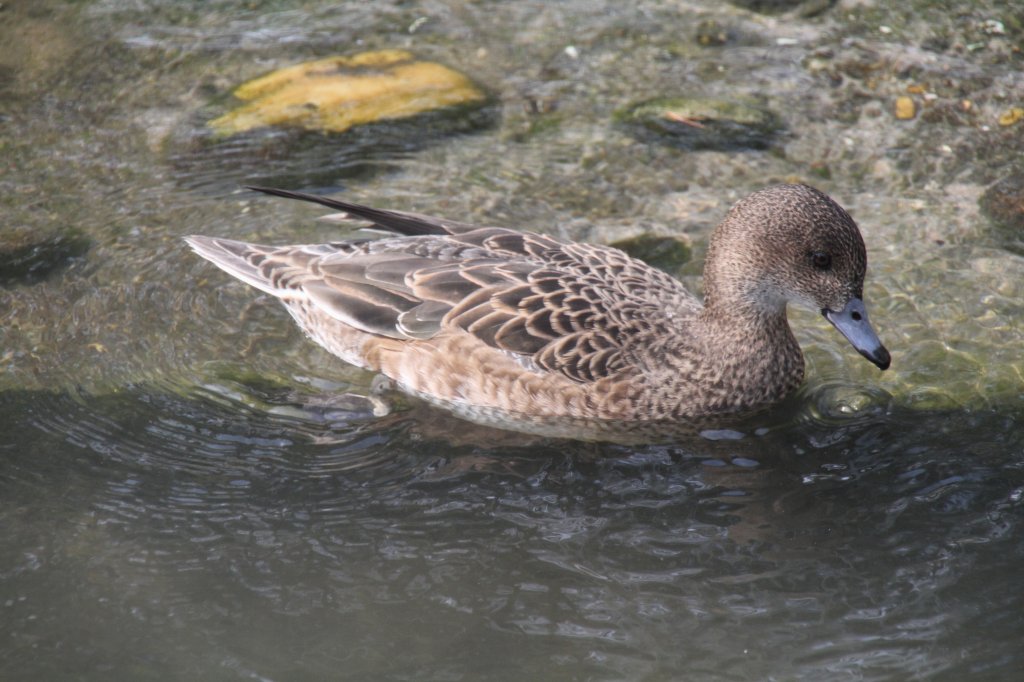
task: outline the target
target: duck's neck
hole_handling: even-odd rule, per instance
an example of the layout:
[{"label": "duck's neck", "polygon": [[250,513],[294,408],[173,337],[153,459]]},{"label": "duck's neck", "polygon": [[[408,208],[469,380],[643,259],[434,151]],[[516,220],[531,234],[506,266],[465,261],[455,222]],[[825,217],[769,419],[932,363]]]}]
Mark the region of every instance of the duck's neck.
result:
[{"label": "duck's neck", "polygon": [[785,306],[769,310],[756,306],[742,306],[734,305],[723,307],[705,307],[700,316],[704,326],[710,334],[710,338],[724,340],[728,339],[736,348],[742,348],[742,353],[755,354],[772,347],[778,351],[799,353],[799,346],[793,334],[789,324]]},{"label": "duck's neck", "polygon": [[770,275],[763,273],[753,277],[749,273],[759,271],[743,262],[727,261],[725,266],[713,247],[705,264],[704,277],[704,305],[701,315],[705,328],[715,328],[715,338],[732,337],[750,353],[760,352],[767,343],[770,347],[799,355],[799,347],[789,327],[786,296]]},{"label": "duck's neck", "polygon": [[790,328],[784,303],[773,309],[762,306],[735,303],[721,308],[717,300],[701,312],[706,342],[713,365],[708,369],[715,375],[709,389],[713,394],[717,387],[727,387],[719,396],[711,398],[722,403],[716,407],[724,411],[741,413],[755,410],[780,400],[800,385],[804,374],[804,361],[799,345]]}]

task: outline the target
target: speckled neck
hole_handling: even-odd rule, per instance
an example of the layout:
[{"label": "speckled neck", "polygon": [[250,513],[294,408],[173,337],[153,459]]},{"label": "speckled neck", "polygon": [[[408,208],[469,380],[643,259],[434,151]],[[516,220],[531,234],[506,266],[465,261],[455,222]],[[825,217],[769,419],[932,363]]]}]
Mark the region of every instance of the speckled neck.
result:
[{"label": "speckled neck", "polygon": [[[742,412],[755,410],[782,399],[803,382],[804,362],[802,352],[789,324],[783,304],[782,310],[770,313],[762,310],[737,308],[714,310],[710,315],[705,308],[704,329],[710,350],[707,357],[713,360],[717,377],[713,385],[729,386],[728,394],[716,404],[721,411]],[[724,347],[728,352],[715,352]]]}]

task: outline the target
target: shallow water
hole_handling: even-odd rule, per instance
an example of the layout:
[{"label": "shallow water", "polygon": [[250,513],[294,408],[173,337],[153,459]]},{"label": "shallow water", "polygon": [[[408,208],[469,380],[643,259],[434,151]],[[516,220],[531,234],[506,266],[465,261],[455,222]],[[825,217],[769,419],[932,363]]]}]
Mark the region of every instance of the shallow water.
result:
[{"label": "shallow water", "polygon": [[[714,3],[616,4],[228,2],[151,2],[5,3],[0,18],[0,101],[4,242],[52,244],[71,227],[88,248],[57,254],[47,268],[0,285],[0,679],[83,679],[1015,679],[1024,673],[1024,526],[1024,259],[1005,247],[976,206],[988,182],[1013,171],[1012,134],[994,121],[1022,92],[1019,27],[985,3],[958,6],[928,27],[897,13],[845,2],[817,17],[765,17]],[[287,177],[361,201],[608,242],[647,230],[686,235],[700,253],[708,232],[736,197],[770,182],[800,178],[827,190],[854,213],[868,241],[870,313],[895,360],[883,375],[851,351],[814,313],[793,313],[811,370],[804,390],[740,437],[725,432],[659,446],[631,447],[533,439],[475,428],[389,394],[387,417],[370,398],[372,376],[342,365],[301,337],[281,308],[187,253],[179,236],[195,232],[279,243],[337,239],[337,227],[313,222],[318,210],[235,192],[254,177]],[[237,82],[304,58],[398,46],[469,72],[495,96],[481,126],[359,155],[347,148],[311,159],[317,175],[286,154],[254,159],[187,143]],[[693,152],[634,139],[608,122],[622,105],[677,91],[715,96],[763,94],[788,131],[766,151]],[[895,121],[890,99],[921,82],[939,95],[915,121]],[[731,27],[731,41],[714,50],[696,46],[694,25],[710,17]],[[960,123],[925,114],[967,98],[976,117]],[[698,285],[699,260],[680,268],[688,283]]]}]

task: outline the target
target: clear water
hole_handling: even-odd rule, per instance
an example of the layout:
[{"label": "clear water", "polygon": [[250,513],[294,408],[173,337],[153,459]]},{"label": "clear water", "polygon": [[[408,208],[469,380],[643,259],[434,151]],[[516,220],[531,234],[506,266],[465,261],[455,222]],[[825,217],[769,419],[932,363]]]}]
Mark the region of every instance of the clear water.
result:
[{"label": "clear water", "polygon": [[[90,246],[43,277],[0,286],[0,679],[480,680],[1019,679],[1024,673],[1024,363],[1024,261],[993,238],[975,203],[995,169],[984,155],[930,153],[933,141],[960,149],[977,142],[981,125],[951,127],[924,118],[898,125],[882,105],[907,84],[883,68],[877,102],[821,86],[811,61],[849,64],[861,48],[918,67],[921,80],[944,67],[983,112],[997,113],[1006,101],[985,92],[1024,92],[995,35],[981,49],[939,51],[937,67],[913,47],[931,29],[846,8],[814,18],[769,19],[709,4],[470,3],[152,2],[4,3],[0,57],[3,244],[78,229]],[[188,254],[178,237],[194,232],[280,242],[336,239],[336,227],[313,222],[317,210],[233,193],[252,173],[273,173],[278,162],[187,156],[186,140],[234,83],[284,64],[332,52],[403,46],[467,71],[498,95],[493,127],[407,149],[395,146],[354,175],[334,156],[334,188],[357,200],[604,241],[645,230],[683,233],[698,247],[734,198],[757,186],[793,177],[814,181],[853,210],[869,244],[871,314],[894,357],[894,369],[880,375],[813,314],[793,314],[811,366],[808,385],[753,432],[641,448],[545,440],[476,429],[410,401],[381,418],[366,399],[372,377],[343,366],[302,338],[282,309]],[[693,154],[637,142],[606,124],[616,107],[671,90],[765,92],[791,132],[773,151]],[[693,26],[708,16],[729,23],[739,36],[719,51],[696,47]],[[966,4],[933,30],[974,30],[996,14],[988,5]],[[555,102],[554,117],[536,128],[529,100]],[[868,112],[852,120],[839,116],[848,95]],[[809,168],[824,159],[834,179],[816,181]],[[694,285],[700,262],[682,269]]]}]

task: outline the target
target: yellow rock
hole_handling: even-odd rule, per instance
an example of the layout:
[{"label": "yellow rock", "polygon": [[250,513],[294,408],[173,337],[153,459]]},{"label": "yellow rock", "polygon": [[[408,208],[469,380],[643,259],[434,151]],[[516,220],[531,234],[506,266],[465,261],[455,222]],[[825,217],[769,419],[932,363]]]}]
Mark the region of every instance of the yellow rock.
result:
[{"label": "yellow rock", "polygon": [[465,76],[440,64],[416,60],[411,53],[400,50],[384,50],[362,53],[347,57],[331,57],[284,68],[243,84],[234,91],[233,96],[248,103],[208,123],[219,136],[227,136],[266,126],[283,126],[328,132],[342,132],[353,126],[388,119],[402,118],[448,106],[483,103],[487,96]]},{"label": "yellow rock", "polygon": [[1014,124],[1023,119],[1024,119],[1024,108],[1013,107],[999,117],[998,121],[1000,126],[1009,126]]},{"label": "yellow rock", "polygon": [[916,108],[913,98],[906,96],[897,97],[895,104],[895,115],[897,119],[906,120],[914,118],[916,112]]}]

